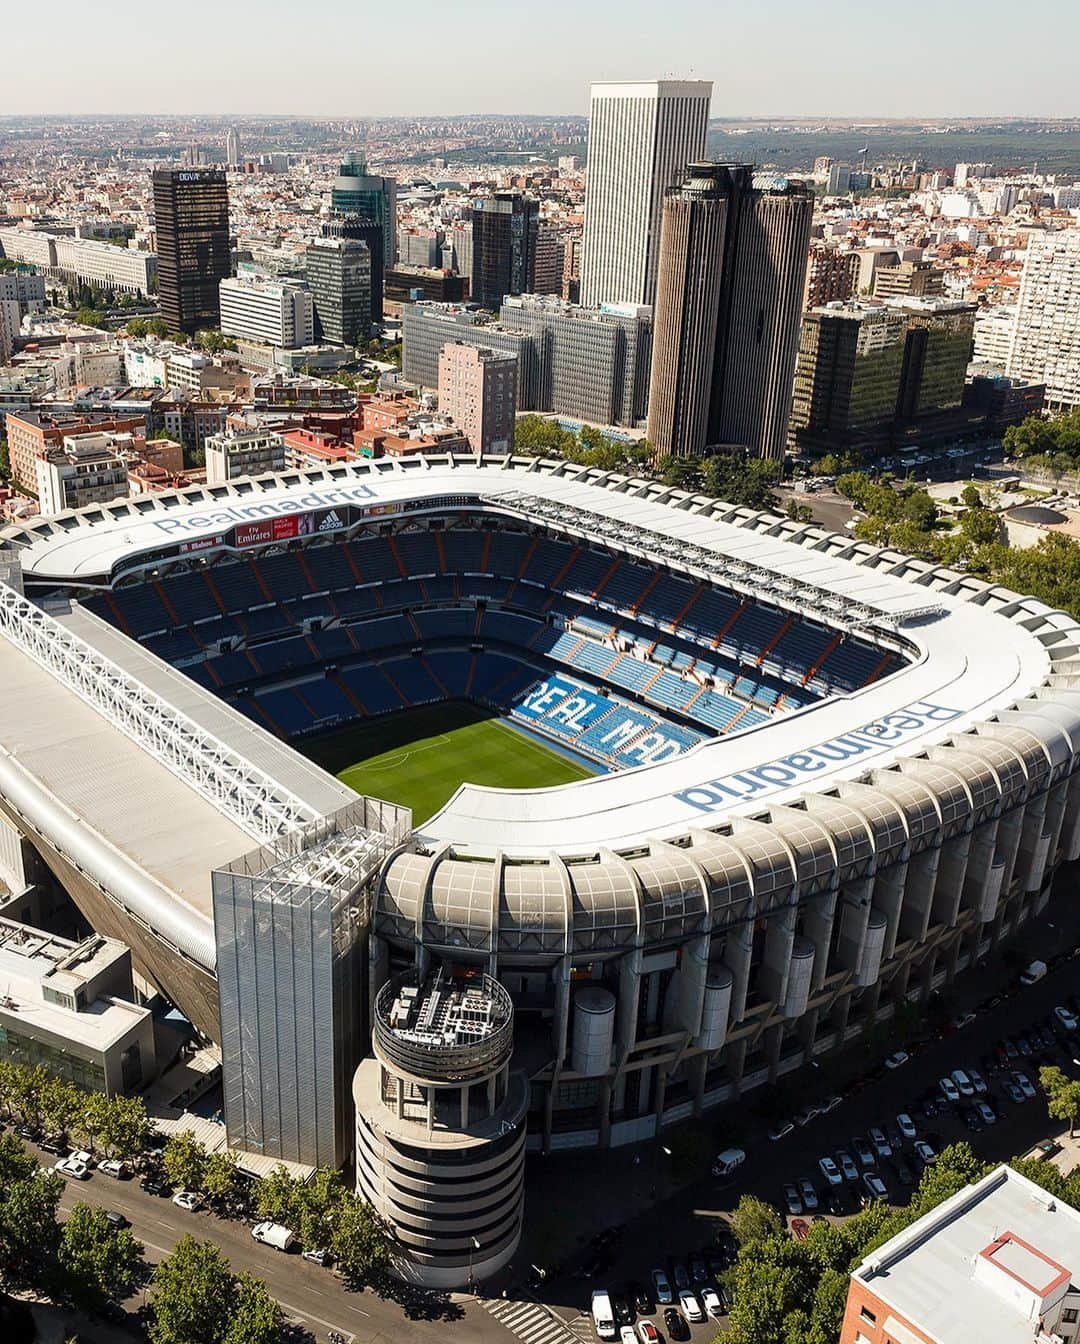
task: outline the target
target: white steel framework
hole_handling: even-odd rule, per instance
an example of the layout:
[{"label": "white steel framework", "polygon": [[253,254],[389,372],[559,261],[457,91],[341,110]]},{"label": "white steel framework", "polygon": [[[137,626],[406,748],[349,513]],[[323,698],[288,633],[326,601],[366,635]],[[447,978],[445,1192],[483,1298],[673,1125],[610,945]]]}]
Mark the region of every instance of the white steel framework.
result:
[{"label": "white steel framework", "polygon": [[318,816],[309,806],[78,637],[7,584],[0,581],[0,633],[41,665],[45,670],[258,841],[269,842],[309,826]]}]

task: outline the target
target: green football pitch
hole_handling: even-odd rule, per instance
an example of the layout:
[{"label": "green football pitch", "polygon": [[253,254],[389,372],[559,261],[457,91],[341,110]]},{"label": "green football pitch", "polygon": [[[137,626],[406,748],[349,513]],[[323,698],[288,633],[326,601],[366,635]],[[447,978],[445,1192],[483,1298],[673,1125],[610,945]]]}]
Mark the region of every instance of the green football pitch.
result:
[{"label": "green football pitch", "polygon": [[450,702],[413,709],[348,728],[305,743],[303,752],[359,793],[376,796],[412,809],[415,824],[427,819],[445,803],[462,783],[508,788],[530,788],[557,785],[589,777],[594,772],[517,731],[498,718],[467,702]]}]

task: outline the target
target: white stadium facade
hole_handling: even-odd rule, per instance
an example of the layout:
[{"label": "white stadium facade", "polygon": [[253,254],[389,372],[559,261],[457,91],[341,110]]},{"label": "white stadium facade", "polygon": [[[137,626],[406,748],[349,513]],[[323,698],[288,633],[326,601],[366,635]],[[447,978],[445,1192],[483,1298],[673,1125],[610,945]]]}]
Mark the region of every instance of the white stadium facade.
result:
[{"label": "white stadium facade", "polygon": [[[229,1141],[270,1157],[344,1165],[355,1151],[357,1184],[395,1226],[403,1272],[429,1283],[458,1283],[504,1264],[518,1243],[524,1151],[632,1143],[771,1081],[931,994],[1044,909],[1055,867],[1080,856],[1080,631],[1072,617],[976,579],[799,523],[649,483],[546,461],[427,458],[290,473],[116,502],[8,529],[0,558],[0,812],[30,839],[95,928],[127,942],[140,971],[221,1048]],[[526,792],[463,785],[436,815],[416,826],[406,810],[352,792],[301,754],[304,737],[437,699],[470,699],[595,771],[582,782]]]}]

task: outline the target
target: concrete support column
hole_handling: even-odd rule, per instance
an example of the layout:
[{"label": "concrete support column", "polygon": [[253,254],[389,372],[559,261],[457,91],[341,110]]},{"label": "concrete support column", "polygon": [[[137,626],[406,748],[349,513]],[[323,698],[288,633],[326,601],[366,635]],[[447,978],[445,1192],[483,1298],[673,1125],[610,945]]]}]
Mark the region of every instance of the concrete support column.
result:
[{"label": "concrete support column", "polygon": [[971,834],[968,858],[961,904],[966,908],[980,909],[984,903],[982,899],[995,855],[999,820],[994,818],[975,828]]},{"label": "concrete support column", "polygon": [[1023,816],[1023,808],[1016,808],[1000,817],[997,841],[997,852],[1004,861],[1002,887],[1003,893],[1008,894],[1013,881],[1021,839]]},{"label": "concrete support column", "polygon": [[725,940],[724,963],[732,973],[733,983],[731,1006],[731,1022],[739,1022],[745,1017],[753,944],[754,925],[749,921],[731,928]]},{"label": "concrete support column", "polygon": [[1064,859],[1071,862],[1080,857],[1080,771],[1069,778],[1067,789],[1067,798],[1060,842]]},{"label": "concrete support column", "polygon": [[869,916],[872,908],[871,901],[873,886],[873,880],[869,878],[848,884],[841,891],[837,911],[839,926],[835,955],[837,967],[853,973],[857,970],[860,964]]},{"label": "concrete support column", "polygon": [[748,1038],[743,1037],[738,1040],[729,1044],[725,1049],[729,1076],[731,1080],[733,1098],[737,1098],[741,1095],[746,1056],[748,1048]]},{"label": "concrete support column", "polygon": [[1048,850],[1048,839],[1045,835],[1045,822],[1048,798],[1045,793],[1030,800],[1026,807],[1022,824],[1020,846],[1015,875],[1021,881],[1024,892],[1037,890],[1040,885],[1045,868]]},{"label": "concrete support column", "polygon": [[690,1077],[690,1084],[693,1100],[693,1114],[695,1118],[700,1117],[703,1111],[705,1088],[709,1062],[709,1054],[702,1052],[689,1059],[687,1066]]},{"label": "concrete support column", "polygon": [[560,959],[552,969],[555,992],[555,1000],[552,1024],[552,1046],[555,1059],[561,1064],[565,1060],[568,1046],[571,998],[571,982],[572,965],[569,953]]},{"label": "concrete support column", "polygon": [[610,1118],[612,1094],[612,1079],[608,1077],[601,1080],[600,1086],[598,1127],[599,1131],[599,1148],[606,1148],[610,1146],[610,1133],[611,1123]]},{"label": "concrete support column", "polygon": [[923,941],[929,928],[940,850],[931,849],[914,856],[910,861],[900,923],[901,936],[906,940]]},{"label": "concrete support column", "polygon": [[768,918],[763,960],[758,972],[758,988],[763,996],[781,1005],[784,1001],[789,973],[791,953],[795,937],[797,910],[795,906],[788,906],[774,912]]},{"label": "concrete support column", "polygon": [[[679,976],[678,1011],[678,1028],[685,1031],[692,1040],[700,1034],[711,941],[710,936],[706,934],[689,941],[683,946]],[[665,1031],[669,1024],[665,1021]]]},{"label": "concrete support column", "polygon": [[879,871],[875,877],[872,904],[886,916],[887,928],[883,954],[884,961],[890,959],[894,954],[899,931],[905,884],[908,876],[908,861],[904,860]]},{"label": "concrete support column", "polygon": [[812,988],[816,993],[823,986],[826,976],[835,968],[828,966],[828,954],[837,912],[838,900],[844,904],[837,891],[833,890],[810,899],[803,909],[802,927],[804,935],[814,943],[815,952]]},{"label": "concrete support column", "polygon": [[957,922],[967,867],[971,837],[969,833],[949,839],[942,848],[939,861],[931,915],[933,923],[953,927]]}]

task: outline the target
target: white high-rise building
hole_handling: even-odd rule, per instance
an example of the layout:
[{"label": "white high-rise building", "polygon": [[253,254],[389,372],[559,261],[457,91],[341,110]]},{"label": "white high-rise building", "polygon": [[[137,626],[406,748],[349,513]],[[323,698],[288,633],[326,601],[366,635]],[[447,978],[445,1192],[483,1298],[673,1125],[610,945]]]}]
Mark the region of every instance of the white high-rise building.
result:
[{"label": "white high-rise building", "polygon": [[1007,369],[1008,375],[1046,384],[1046,405],[1052,409],[1069,409],[1080,406],[1080,228],[1030,235],[1020,287],[1017,318]]},{"label": "white high-rise building", "polygon": [[656,285],[664,192],[683,181],[687,164],[705,157],[708,118],[712,89],[711,81],[653,81],[592,84],[580,303],[588,308],[605,303],[653,304]]},{"label": "white high-rise building", "polygon": [[239,133],[235,127],[228,129],[226,140],[226,161],[231,168],[242,165]]},{"label": "white high-rise building", "polygon": [[303,287],[267,281],[257,277],[237,277],[222,280],[219,285],[221,322],[221,332],[226,335],[258,341],[278,348],[293,349],[312,344],[314,339],[313,299],[309,290]]}]

